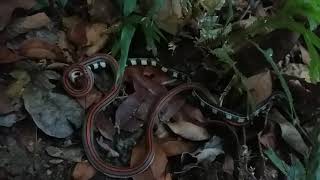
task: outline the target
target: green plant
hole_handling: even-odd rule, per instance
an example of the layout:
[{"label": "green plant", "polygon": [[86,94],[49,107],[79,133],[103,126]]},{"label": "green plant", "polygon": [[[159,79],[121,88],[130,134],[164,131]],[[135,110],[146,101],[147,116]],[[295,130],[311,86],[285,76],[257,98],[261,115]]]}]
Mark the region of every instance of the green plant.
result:
[{"label": "green plant", "polygon": [[320,180],[320,143],[318,140],[318,138],[320,134],[319,125],[315,127],[314,126],[314,130],[313,134],[314,134],[313,140],[315,145],[313,147],[308,159],[306,160],[305,165],[305,167],[299,160],[299,159],[292,155],[291,160],[292,164],[290,165],[289,165],[278,157],[278,155],[271,149],[269,149],[265,151],[264,152],[274,165],[277,168],[285,175],[287,176],[289,180]]},{"label": "green plant", "polygon": [[[249,27],[243,31],[234,34],[229,36],[227,40],[236,52],[236,47],[247,39],[254,37],[258,34],[265,34],[273,30],[278,29],[287,29],[291,31],[299,33],[303,38],[306,44],[311,57],[311,61],[309,65],[309,69],[310,77],[313,82],[320,82],[320,56],[318,52],[320,48],[320,39],[313,31],[320,22],[320,1],[316,0],[286,0],[283,5],[281,9],[274,15],[269,17],[264,17],[259,19]],[[308,27],[304,22],[304,21],[300,19],[308,19]]]},{"label": "green plant", "polygon": [[162,7],[164,0],[154,0],[153,5],[149,10],[145,16],[134,14],[134,12],[138,5],[136,0],[125,0],[120,2],[123,10],[123,15],[124,17],[121,28],[120,38],[114,45],[112,49],[112,54],[115,55],[119,52],[120,54],[120,59],[119,63],[120,65],[120,69],[117,75],[117,83],[122,75],[123,75],[128,57],[129,50],[131,42],[137,28],[137,27],[141,27],[144,34],[148,50],[152,50],[153,54],[156,55],[157,53],[156,42],[160,42],[161,38],[165,39],[165,38],[154,22],[154,17],[158,10]]}]

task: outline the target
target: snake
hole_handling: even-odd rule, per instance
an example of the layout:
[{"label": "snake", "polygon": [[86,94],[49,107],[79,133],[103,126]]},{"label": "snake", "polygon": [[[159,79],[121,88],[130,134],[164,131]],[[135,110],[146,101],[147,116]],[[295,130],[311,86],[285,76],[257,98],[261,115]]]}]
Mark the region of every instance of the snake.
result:
[{"label": "snake", "polygon": [[[237,113],[227,108],[221,107],[214,103],[213,96],[208,89],[199,83],[193,82],[190,79],[186,74],[169,67],[162,65],[157,58],[128,58],[126,66],[151,66],[161,70],[162,71],[172,78],[182,81],[182,83],[170,90],[159,99],[150,109],[147,122],[145,126],[145,145],[146,153],[143,159],[136,165],[132,167],[121,167],[108,164],[100,157],[98,152],[95,147],[95,143],[93,131],[94,127],[94,120],[98,113],[108,107],[117,97],[121,91],[122,77],[119,77],[120,81],[116,81],[102,99],[92,106],[89,110],[83,126],[83,134],[82,132],[84,150],[90,163],[99,171],[108,176],[116,178],[125,178],[134,176],[143,172],[152,164],[155,154],[153,143],[153,130],[157,120],[157,116],[163,107],[176,95],[185,91],[191,91],[194,98],[202,108],[214,115],[222,116],[225,121],[230,124],[236,126],[243,126],[249,123],[250,120],[264,113],[270,109],[274,102],[280,98],[284,98],[283,93],[274,93],[262,102],[258,104],[256,110],[251,113],[246,115]],[[96,54],[70,66],[64,71],[63,80],[64,89],[72,96],[77,97],[82,97],[87,95],[92,89],[94,85],[94,72],[103,69],[111,71],[116,80],[119,69],[119,64],[113,57],[107,54]]]}]

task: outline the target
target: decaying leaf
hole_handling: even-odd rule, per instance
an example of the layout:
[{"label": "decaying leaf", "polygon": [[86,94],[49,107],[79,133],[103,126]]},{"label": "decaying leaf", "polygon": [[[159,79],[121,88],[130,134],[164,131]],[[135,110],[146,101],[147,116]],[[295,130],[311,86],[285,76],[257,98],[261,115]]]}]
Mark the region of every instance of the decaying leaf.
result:
[{"label": "decaying leaf", "polygon": [[210,138],[210,136],[208,132],[205,128],[201,127],[189,122],[183,121],[177,121],[175,122],[170,122],[166,123],[169,127],[175,134],[180,135],[180,136],[193,141],[199,141],[206,140]]},{"label": "decaying leaf", "polygon": [[159,144],[168,157],[173,156],[174,156],[187,152],[191,152],[195,150],[195,144],[189,141],[184,140],[180,139],[176,139],[178,140],[171,140],[165,141],[162,143]]},{"label": "decaying leaf", "polygon": [[165,0],[163,5],[160,10],[157,16],[157,20],[156,21],[159,27],[167,32],[172,34],[176,34],[179,29],[184,23],[184,17],[189,15],[184,15],[187,14],[191,14],[191,11],[188,6],[181,1],[179,0]]},{"label": "decaying leaf", "polygon": [[1,32],[4,28],[9,22],[10,21],[12,12],[17,8],[29,9],[33,7],[36,3],[36,1],[34,0],[13,0],[11,1],[1,1],[0,6],[1,7],[0,12],[0,30]]},{"label": "decaying leaf", "polygon": [[21,70],[17,70],[12,72],[9,74],[17,80],[14,83],[10,84],[7,90],[6,89],[6,94],[10,97],[21,97],[22,94],[26,85],[31,81],[31,77],[30,76],[26,71]]},{"label": "decaying leaf", "polygon": [[78,163],[77,163],[72,173],[72,178],[75,180],[90,180],[96,173],[95,167],[94,169],[88,162],[80,162]]},{"label": "decaying leaf", "polygon": [[132,93],[134,94],[129,95],[129,97],[125,99],[123,103],[120,104],[116,112],[115,123],[115,127],[119,127],[120,129],[125,130],[131,132],[135,131],[135,130],[143,125],[143,122],[138,120],[135,115],[142,102],[144,99],[136,93]]},{"label": "decaying leaf", "polygon": [[11,24],[6,28],[6,35],[8,39],[11,39],[21,34],[26,33],[34,29],[38,29],[42,27],[48,26],[48,25],[51,21],[47,15],[45,13],[41,12],[33,15],[17,19]]},{"label": "decaying leaf", "polygon": [[181,157],[181,163],[185,166],[183,167],[184,171],[188,171],[195,167],[202,166],[202,165],[205,167],[209,167],[212,162],[215,161],[216,157],[221,154],[225,154],[222,148],[222,141],[219,137],[215,136],[213,136],[204,146],[200,147],[195,151],[191,153],[183,153]]},{"label": "decaying leaf", "polygon": [[25,41],[21,44],[21,45],[19,49],[20,55],[25,56],[30,58],[41,59],[64,59],[62,50],[55,45],[49,43],[45,41],[38,39],[30,39]]},{"label": "decaying leaf", "polygon": [[53,157],[59,158],[70,161],[75,162],[81,162],[81,160],[83,156],[83,150],[81,148],[77,147],[60,148],[52,146],[48,146],[47,148],[46,146],[46,151],[48,154],[49,155]]},{"label": "decaying leaf", "polygon": [[96,120],[96,126],[99,131],[103,137],[109,140],[112,140],[115,133],[115,128],[111,120],[107,118],[107,116],[102,112],[101,112],[97,115]]},{"label": "decaying leaf", "polygon": [[246,82],[246,85],[248,89],[251,93],[256,103],[257,104],[261,103],[261,102],[269,97],[272,93],[272,81],[270,71],[266,71],[256,75],[249,77]]},{"label": "decaying leaf", "polygon": [[97,142],[100,146],[101,147],[108,153],[108,157],[112,157],[113,158],[121,156],[119,154],[119,153],[110,147],[109,144],[105,143],[103,139],[103,137],[99,137],[101,138],[97,139]]},{"label": "decaying leaf", "polygon": [[18,53],[14,52],[14,51],[9,49],[6,47],[0,47],[0,64],[11,63],[18,61],[22,59],[24,58],[20,56],[19,57]]},{"label": "decaying leaf", "polygon": [[223,167],[223,171],[231,175],[233,175],[234,167],[234,162],[233,158],[229,155],[227,154],[225,157]]},{"label": "decaying leaf", "polygon": [[275,129],[275,125],[272,123],[270,123],[270,127],[266,130],[266,132],[261,131],[261,132],[258,133],[258,136],[259,142],[267,148],[275,149],[276,147],[276,142],[277,142]]},{"label": "decaying leaf", "polygon": [[85,48],[83,50],[85,54],[89,56],[99,51],[105,44],[109,38],[109,36],[106,32],[106,31],[108,27],[106,24],[98,23],[89,23],[81,21],[79,22],[75,22],[73,26],[70,27],[68,34],[68,39],[76,45],[81,48]]},{"label": "decaying leaf", "polygon": [[89,5],[89,13],[91,17],[94,21],[98,21],[104,23],[111,24],[115,22],[119,17],[120,13],[119,14],[119,9],[117,9],[113,1],[109,0],[87,0],[87,4]]},{"label": "decaying leaf", "polygon": [[[166,176],[166,169],[168,161],[165,153],[162,149],[158,144],[154,144],[155,148],[155,157],[153,162],[149,168],[144,172],[133,177],[134,180],[138,180],[151,179],[149,180],[155,179],[153,180],[161,179]],[[145,154],[144,144],[141,143],[133,149],[131,159],[130,166],[134,166],[141,161]]]},{"label": "decaying leaf", "polygon": [[222,142],[221,138],[217,137],[218,136],[213,136],[204,146],[202,150],[199,150],[194,153],[194,154],[197,158],[198,159],[198,163],[205,161],[212,162],[216,159],[216,155],[217,156],[224,153],[223,149],[222,148]]},{"label": "decaying leaf", "polygon": [[84,114],[83,110],[78,103],[77,104],[74,100],[67,96],[49,91],[30,84],[25,90],[23,94],[23,98],[25,103],[25,107],[31,116],[38,127],[47,134],[59,138],[64,138],[72,134],[75,128],[79,128],[83,122]]},{"label": "decaying leaf", "polygon": [[306,145],[299,132],[294,126],[283,117],[279,111],[275,110],[274,109],[270,115],[270,119],[274,120],[276,122],[280,125],[282,138],[294,149],[301,154],[306,157],[308,156],[309,150],[308,146]]}]

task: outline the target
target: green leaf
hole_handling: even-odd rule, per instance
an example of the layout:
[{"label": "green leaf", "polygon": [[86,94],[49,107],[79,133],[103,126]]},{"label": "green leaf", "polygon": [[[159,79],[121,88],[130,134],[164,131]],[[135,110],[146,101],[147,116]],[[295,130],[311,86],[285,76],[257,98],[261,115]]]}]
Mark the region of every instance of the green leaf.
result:
[{"label": "green leaf", "polygon": [[320,142],[318,138],[320,135],[320,126],[319,124],[315,126],[314,125],[313,136],[313,140],[315,145],[314,145],[310,154],[310,155],[307,168],[306,167],[307,173],[307,178],[305,179],[312,180],[320,180]]},{"label": "green leaf", "polygon": [[131,42],[132,39],[135,31],[136,30],[135,26],[134,26],[130,24],[125,24],[122,29],[121,33],[120,44],[121,55],[120,56],[119,68],[120,68],[117,75],[117,83],[121,83],[118,81],[120,81],[123,74],[126,66],[126,62],[128,58],[128,55]]},{"label": "green leaf", "polygon": [[288,174],[288,179],[291,180],[305,180],[306,176],[306,171],[303,165],[300,161],[299,159],[294,156],[292,158],[292,164],[289,169]]},{"label": "green leaf", "polygon": [[37,2],[33,8],[31,9],[35,11],[40,10],[49,6],[49,4],[48,0],[39,0],[35,1]]},{"label": "green leaf", "polygon": [[163,0],[153,0],[153,5],[149,10],[147,14],[148,17],[152,17],[154,15],[159,12],[159,11],[163,5],[165,1]]},{"label": "green leaf", "polygon": [[256,43],[253,43],[259,51],[263,54],[267,61],[271,66],[275,72],[279,79],[282,87],[285,93],[290,107],[290,111],[292,118],[292,119],[296,120],[296,113],[294,108],[292,95],[287,84],[280,71],[278,67],[274,61],[273,60],[272,55],[273,57],[273,53],[272,49],[270,49],[264,50],[259,47]]},{"label": "green leaf", "polygon": [[271,149],[269,149],[263,152],[266,154],[266,155],[271,161],[284,175],[288,176],[288,171],[289,173],[290,166],[288,165],[277,156],[277,154]]},{"label": "green leaf", "polygon": [[126,16],[127,16],[132,13],[135,9],[137,5],[137,0],[123,0],[123,15]]},{"label": "green leaf", "polygon": [[64,8],[68,2],[68,0],[57,0],[56,2],[59,7]]}]

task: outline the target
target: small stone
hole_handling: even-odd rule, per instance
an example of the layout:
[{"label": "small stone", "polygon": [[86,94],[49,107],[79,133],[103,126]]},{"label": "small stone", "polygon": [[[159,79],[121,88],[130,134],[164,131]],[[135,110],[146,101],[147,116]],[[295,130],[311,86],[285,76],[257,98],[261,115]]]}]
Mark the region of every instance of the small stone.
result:
[{"label": "small stone", "polygon": [[59,159],[52,159],[48,161],[50,162],[48,163],[55,164],[59,164],[63,162],[65,160]]}]

